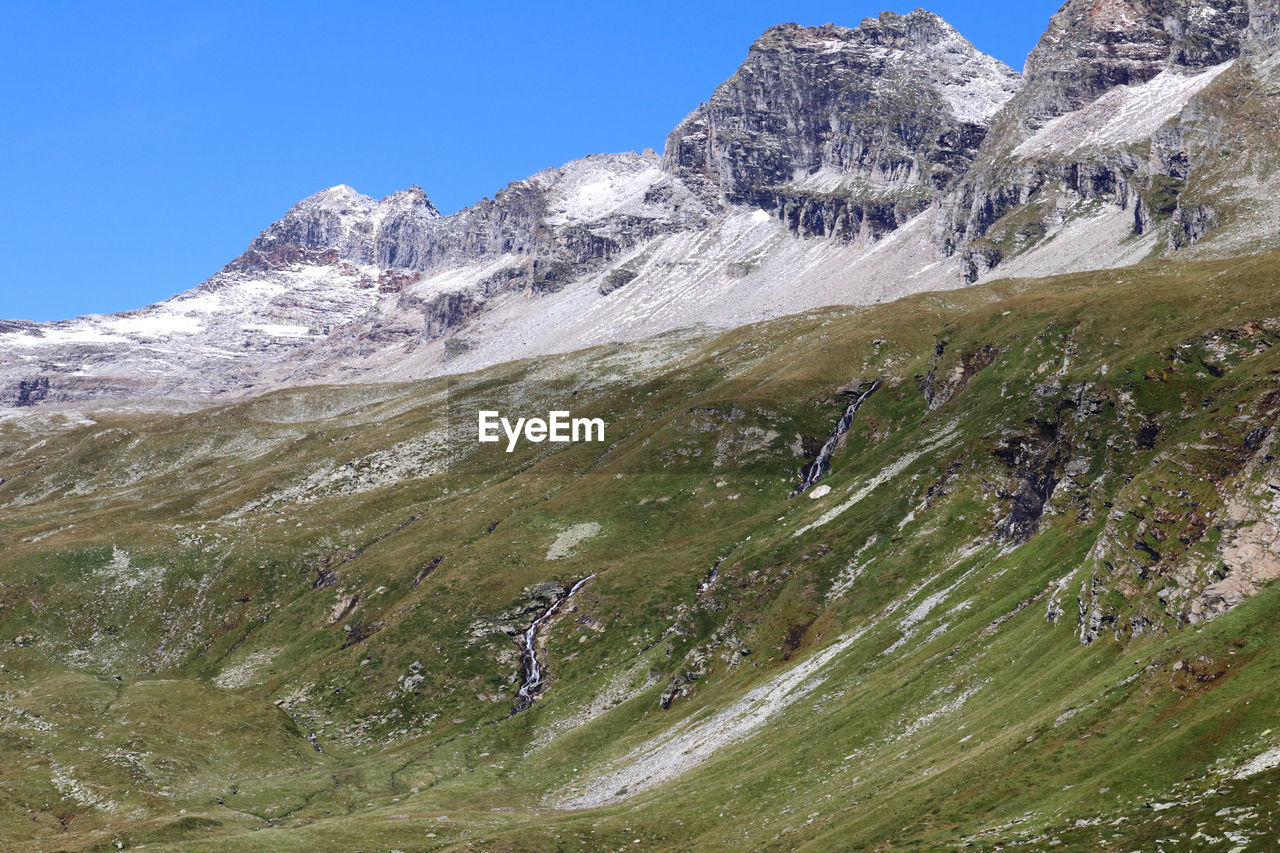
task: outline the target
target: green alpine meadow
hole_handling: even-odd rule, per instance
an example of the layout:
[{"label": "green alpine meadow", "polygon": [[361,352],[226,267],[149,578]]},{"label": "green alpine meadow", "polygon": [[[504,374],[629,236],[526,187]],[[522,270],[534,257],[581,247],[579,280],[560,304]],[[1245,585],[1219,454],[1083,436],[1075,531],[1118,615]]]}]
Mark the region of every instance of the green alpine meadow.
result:
[{"label": "green alpine meadow", "polygon": [[[1280,818],[1271,791],[1280,740],[1274,503],[1280,479],[1273,447],[1280,406],[1280,297],[1273,254],[1226,262],[1153,263],[1113,272],[1006,281],[869,308],[818,311],[709,336],[679,335],[427,382],[286,390],[184,416],[109,416],[92,425],[7,423],[3,434],[0,662],[4,777],[0,824],[8,849],[481,849],[488,850],[953,848],[1151,849],[1163,838],[1273,838]],[[512,453],[473,441],[471,420],[448,417],[492,404],[538,411],[564,399],[610,423],[614,444],[522,444]],[[520,636],[548,603],[591,576],[535,638],[547,681],[522,711]],[[820,486],[791,498],[801,471],[858,390],[878,381],[837,445]],[[1271,561],[1232,558],[1254,542]]]}]

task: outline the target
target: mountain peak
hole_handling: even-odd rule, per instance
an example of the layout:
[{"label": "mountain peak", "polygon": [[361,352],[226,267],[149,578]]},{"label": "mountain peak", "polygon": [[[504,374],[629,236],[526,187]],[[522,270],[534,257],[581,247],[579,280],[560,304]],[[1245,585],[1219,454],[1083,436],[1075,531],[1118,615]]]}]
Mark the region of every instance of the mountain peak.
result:
[{"label": "mountain peak", "polygon": [[853,199],[856,209],[813,211],[827,234],[837,219],[859,230],[859,238],[872,239],[919,211],[933,193],[943,190],[968,167],[992,115],[1020,88],[1020,75],[994,58],[983,54],[936,14],[920,10],[903,15],[888,11],[856,28],[784,24],[769,29],[752,45],[740,69],[669,135],[663,166],[709,196],[783,213],[787,205],[804,205],[813,194],[850,193],[856,187],[868,204],[874,195],[876,209],[869,217],[861,199]]},{"label": "mountain peak", "polygon": [[416,184],[388,195],[380,201],[379,205],[385,212],[421,208],[424,215],[432,219],[441,218],[440,212],[430,200],[423,189]]},{"label": "mountain peak", "polygon": [[809,27],[796,23],[784,23],[769,28],[752,44],[752,49],[787,48],[797,49],[838,50],[844,47],[857,47],[877,45],[901,50],[938,44],[959,36],[958,31],[939,15],[922,9],[917,9],[905,15],[890,11],[881,12],[877,17],[865,17],[856,28],[828,23]]},{"label": "mountain peak", "polygon": [[372,204],[375,200],[360,193],[350,186],[345,184],[337,184],[305,198],[298,204],[312,206],[324,205],[329,207],[358,206]]}]

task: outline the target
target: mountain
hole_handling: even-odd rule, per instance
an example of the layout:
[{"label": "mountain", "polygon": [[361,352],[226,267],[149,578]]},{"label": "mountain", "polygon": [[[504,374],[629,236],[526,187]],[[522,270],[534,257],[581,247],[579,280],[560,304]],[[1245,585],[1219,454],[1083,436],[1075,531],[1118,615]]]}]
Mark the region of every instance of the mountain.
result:
[{"label": "mountain", "polygon": [[1037,275],[1122,265],[1194,246],[1198,256],[1222,256],[1274,245],[1274,124],[1268,120],[1274,80],[1274,20],[1264,5],[1080,3],[1063,6],[1020,75],[975,49],[937,15],[885,13],[854,28],[778,26],[753,43],[741,68],[673,131],[664,152],[593,156],[532,176],[457,214],[443,218],[418,187],[375,201],[340,185],[302,201],[254,240],[245,254],[194,290],[138,311],[46,324],[0,324],[0,400],[3,404],[189,406],[301,384],[412,378],[473,370],[510,359],[640,338],[687,326],[726,328],[829,304],[863,304],[1010,275]]},{"label": "mountain", "polygon": [[885,13],[855,29],[785,25],[768,30],[752,47],[741,69],[671,133],[663,165],[689,185],[707,187],[708,201],[768,210],[800,236],[823,236],[846,242],[873,242],[921,212],[968,170],[992,117],[1022,85],[1018,75],[998,61],[979,52],[937,15],[918,10],[906,16]]},{"label": "mountain", "polygon": [[1093,254],[1095,266],[1120,266],[1139,258],[1182,250],[1211,235],[1209,255],[1221,256],[1273,246],[1275,223],[1270,189],[1276,182],[1275,129],[1268,103],[1275,90],[1273,10],[1261,3],[1248,10],[1241,2],[1081,2],[1066,3],[1027,60],[1023,87],[999,114],[962,186],[946,202],[941,228],[946,245],[963,256],[968,280],[979,280],[999,263],[1004,274],[1045,274],[1058,270],[1039,261],[1035,249],[1053,241],[1074,244],[1077,252]]},{"label": "mountain", "polygon": [[[6,402],[0,435],[0,846],[13,851],[200,850],[1270,850],[1280,837],[1280,297],[1275,223],[1280,9],[1264,4],[1068,0],[1019,76],[975,50],[933,14],[885,14],[856,28],[775,26],[753,45],[742,67],[674,130],[664,152],[594,156],[534,175],[459,213],[443,217],[418,187],[376,201],[340,185],[301,201],[207,283],[136,313],[2,326]],[[479,412],[538,419],[563,410],[605,424],[601,440],[479,442]]]}]

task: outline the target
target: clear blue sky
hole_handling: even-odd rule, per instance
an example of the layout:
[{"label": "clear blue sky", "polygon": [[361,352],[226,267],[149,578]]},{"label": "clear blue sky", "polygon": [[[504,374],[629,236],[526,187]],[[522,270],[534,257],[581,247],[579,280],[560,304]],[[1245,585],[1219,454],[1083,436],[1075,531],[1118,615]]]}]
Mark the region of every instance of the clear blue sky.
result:
[{"label": "clear blue sky", "polygon": [[[377,197],[417,183],[446,214],[494,193],[507,183],[589,153],[662,147],[667,132],[738,66],[754,38],[776,22],[855,24],[887,7],[881,2],[827,2],[575,3],[44,3],[7,1],[0,6],[0,166],[5,202],[0,209],[0,317],[45,320],[139,307],[194,286],[239,254],[255,235],[302,197],[340,182]],[[1058,4],[1041,0],[940,1],[930,5],[980,48],[1019,69]]]}]

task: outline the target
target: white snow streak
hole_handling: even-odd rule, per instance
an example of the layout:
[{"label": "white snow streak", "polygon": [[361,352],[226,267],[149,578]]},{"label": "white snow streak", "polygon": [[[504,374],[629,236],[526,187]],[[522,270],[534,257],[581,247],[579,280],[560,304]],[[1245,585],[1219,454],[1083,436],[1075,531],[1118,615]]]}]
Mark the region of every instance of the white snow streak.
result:
[{"label": "white snow streak", "polygon": [[931,452],[950,443],[954,436],[956,425],[953,421],[937,433],[932,440],[918,450],[904,455],[882,469],[860,489],[842,503],[826,511],[816,520],[794,531],[792,535],[796,537],[824,525],[843,513],[867,497],[885,482],[901,473],[924,454]]},{"label": "white snow streak", "polygon": [[1014,156],[1070,153],[1082,149],[1093,150],[1135,142],[1148,138],[1167,121],[1180,113],[1188,101],[1234,63],[1227,62],[1193,75],[1176,74],[1166,70],[1141,85],[1115,87],[1085,107],[1053,119],[1015,149]]}]

